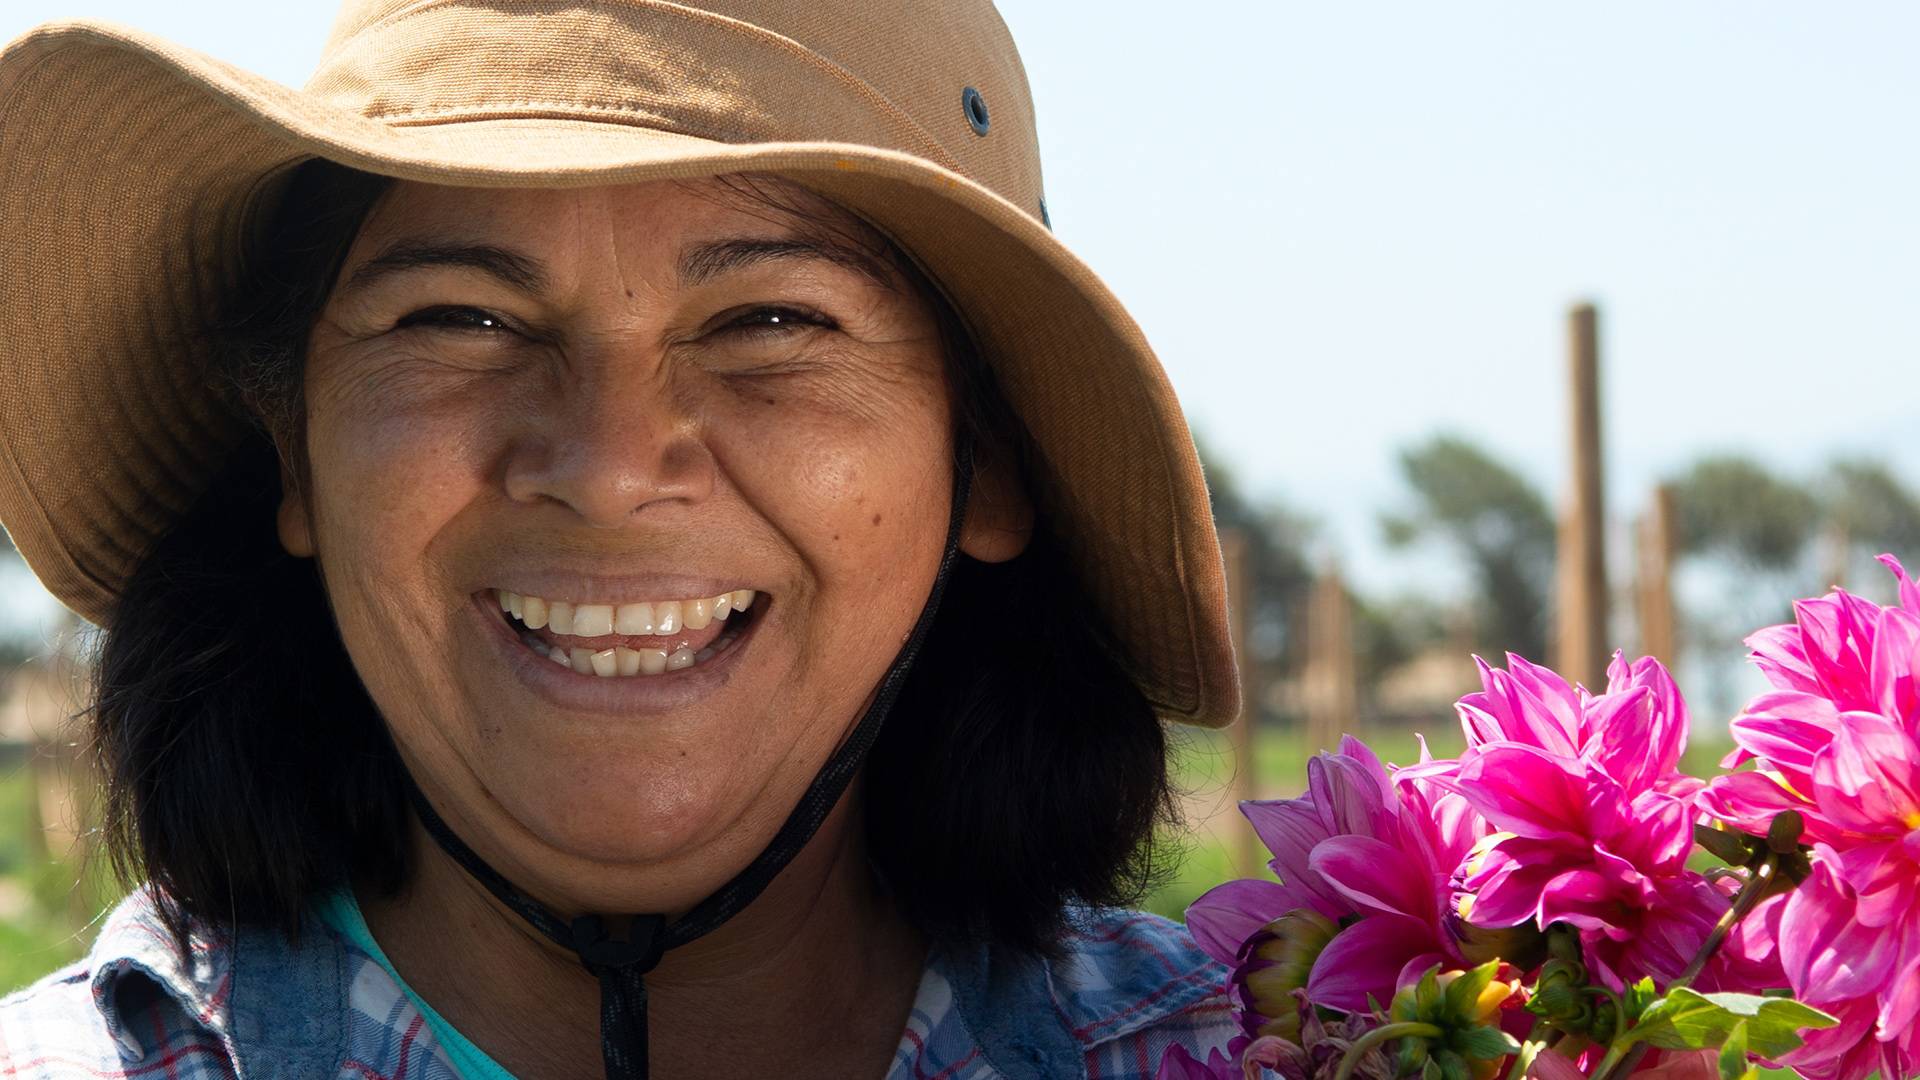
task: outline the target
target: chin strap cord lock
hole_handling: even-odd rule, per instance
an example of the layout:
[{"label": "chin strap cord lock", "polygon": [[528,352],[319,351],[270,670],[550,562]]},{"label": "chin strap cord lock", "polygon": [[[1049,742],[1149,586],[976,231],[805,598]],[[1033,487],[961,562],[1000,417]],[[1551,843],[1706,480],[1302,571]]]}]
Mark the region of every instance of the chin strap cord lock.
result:
[{"label": "chin strap cord lock", "polygon": [[658,914],[634,917],[626,940],[611,938],[600,915],[582,915],[571,922],[572,947],[585,967],[597,977],[601,991],[601,1028],[603,1057],[607,1078],[646,1077],[648,1054],[647,997],[644,976],[658,965],[666,950],[666,919]]}]

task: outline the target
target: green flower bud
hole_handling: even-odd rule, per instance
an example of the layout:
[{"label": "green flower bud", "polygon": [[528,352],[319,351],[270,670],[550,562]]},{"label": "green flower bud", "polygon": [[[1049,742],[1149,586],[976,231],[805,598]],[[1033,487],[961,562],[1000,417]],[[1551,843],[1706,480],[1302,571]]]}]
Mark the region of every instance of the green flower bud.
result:
[{"label": "green flower bud", "polygon": [[1295,909],[1270,922],[1250,940],[1246,956],[1233,976],[1244,988],[1244,1003],[1264,1020],[1256,1029],[1260,1035],[1276,1035],[1297,1043],[1300,1037],[1299,1007],[1293,992],[1305,987],[1315,961],[1340,928],[1335,923],[1311,909]]}]

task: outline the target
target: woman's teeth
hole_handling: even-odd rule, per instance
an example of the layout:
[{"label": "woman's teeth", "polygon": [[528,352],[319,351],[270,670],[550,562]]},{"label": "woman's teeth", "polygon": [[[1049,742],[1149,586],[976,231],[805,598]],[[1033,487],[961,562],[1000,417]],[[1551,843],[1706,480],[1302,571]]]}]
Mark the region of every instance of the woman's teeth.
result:
[{"label": "woman's teeth", "polygon": [[522,625],[521,639],[530,649],[583,676],[618,677],[656,675],[692,667],[728,649],[739,635],[731,626],[697,652],[685,644],[672,649],[618,646],[597,650],[546,641],[532,631],[547,629],[551,634],[587,638],[615,635],[634,637],[665,636],[708,629],[715,621],[726,621],[731,614],[748,611],[757,596],[753,590],[735,590],[712,597],[614,605],[574,603],[497,590],[499,606]]}]

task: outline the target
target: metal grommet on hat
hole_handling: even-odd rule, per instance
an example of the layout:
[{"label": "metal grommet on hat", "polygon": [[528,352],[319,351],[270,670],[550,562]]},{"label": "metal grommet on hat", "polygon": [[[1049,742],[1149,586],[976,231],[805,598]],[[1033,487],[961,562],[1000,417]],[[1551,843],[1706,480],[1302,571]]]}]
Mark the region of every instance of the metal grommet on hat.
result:
[{"label": "metal grommet on hat", "polygon": [[990,124],[989,112],[983,97],[976,88],[969,86],[963,90],[963,108],[969,123],[976,134],[980,136],[987,136]]}]

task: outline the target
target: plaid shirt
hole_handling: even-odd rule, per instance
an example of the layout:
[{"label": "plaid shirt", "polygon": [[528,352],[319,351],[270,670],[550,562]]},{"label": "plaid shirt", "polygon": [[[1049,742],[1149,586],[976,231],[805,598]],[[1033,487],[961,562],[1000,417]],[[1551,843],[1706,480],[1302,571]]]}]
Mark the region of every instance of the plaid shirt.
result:
[{"label": "plaid shirt", "polygon": [[[184,953],[158,919],[148,893],[134,893],[109,916],[88,958],[0,1001],[0,1077],[140,1077],[169,1080],[336,1078],[343,1080],[455,1080],[458,1076],[406,992],[376,959],[317,922],[296,942],[266,931],[196,932]],[[1197,950],[1181,926],[1152,915],[1088,909],[1077,913],[1060,964],[991,949],[937,950],[925,971],[888,1080],[1056,1080],[1153,1080],[1161,1053],[1176,1043],[1203,1054],[1235,1033],[1220,967]]]}]

